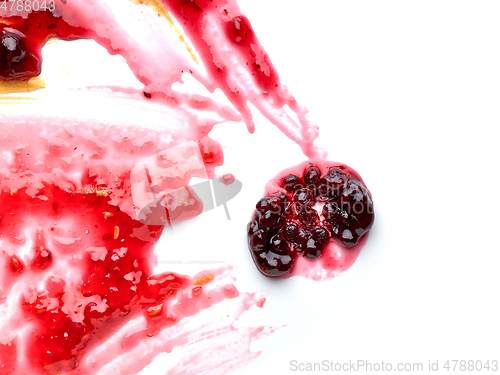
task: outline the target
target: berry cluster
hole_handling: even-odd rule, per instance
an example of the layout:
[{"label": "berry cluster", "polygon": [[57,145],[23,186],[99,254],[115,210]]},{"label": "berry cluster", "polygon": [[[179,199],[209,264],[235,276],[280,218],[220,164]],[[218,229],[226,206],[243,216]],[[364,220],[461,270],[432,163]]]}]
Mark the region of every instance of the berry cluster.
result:
[{"label": "berry cluster", "polygon": [[[347,247],[353,247],[365,233],[372,227],[374,219],[373,204],[370,194],[362,182],[355,178],[341,165],[332,168],[323,176],[318,166],[310,165],[304,172],[302,177],[292,174],[285,176],[278,185],[283,191],[262,198],[256,205],[256,210],[252,221],[248,224],[247,231],[249,247],[256,265],[262,274],[271,277],[279,277],[291,272],[295,258],[300,254],[308,259],[315,259],[321,256],[324,249],[331,239]],[[323,205],[321,218],[314,206],[318,203]]]}]

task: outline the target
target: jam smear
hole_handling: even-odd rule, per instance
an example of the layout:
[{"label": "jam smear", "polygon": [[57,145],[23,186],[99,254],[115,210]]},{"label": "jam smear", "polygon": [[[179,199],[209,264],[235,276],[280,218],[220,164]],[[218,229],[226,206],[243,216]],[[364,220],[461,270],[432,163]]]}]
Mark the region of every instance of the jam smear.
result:
[{"label": "jam smear", "polygon": [[[146,226],[108,203],[111,198],[94,194],[71,193],[52,186],[39,190],[46,200],[31,198],[22,190],[16,192],[14,198],[2,192],[2,212],[14,216],[22,215],[24,207],[30,206],[30,215],[57,222],[67,215],[71,215],[72,226],[65,226],[65,233],[70,232],[77,238],[88,236],[92,245],[85,249],[86,254],[78,251],[79,245],[70,245],[72,256],[80,254],[79,258],[69,258],[70,267],[76,267],[75,262],[81,262],[82,280],[80,285],[72,285],[57,277],[49,277],[45,282],[44,290],[31,289],[23,298],[24,318],[37,326],[28,342],[32,364],[55,373],[73,368],[80,359],[86,347],[98,331],[114,324],[116,320],[124,320],[128,314],[142,312],[150,318],[161,314],[161,302],[174,296],[178,290],[190,284],[190,278],[172,273],[153,275],[149,261],[155,242],[160,236],[162,227]],[[33,272],[40,272],[56,266],[67,258],[64,242],[58,235],[63,229],[52,231],[52,242],[60,246],[54,254],[38,243],[32,262]],[[145,241],[135,235],[139,231],[145,231],[151,240]],[[7,223],[1,230],[17,229],[17,223]],[[57,214],[51,209],[54,202],[63,207]],[[73,310],[69,311],[68,302],[69,298],[77,300],[72,303]],[[152,306],[159,310],[151,315]],[[27,271],[23,277],[31,277]],[[83,228],[89,228],[87,234]],[[41,233],[35,233],[37,239]]]},{"label": "jam smear", "polygon": [[[146,196],[150,188],[144,179],[132,178],[133,171],[140,172],[143,165],[150,166],[150,183],[168,183],[173,192],[189,183],[189,179],[202,173],[212,176],[207,164],[219,162],[220,154],[204,164],[201,142],[192,141],[186,142],[160,140],[162,132],[148,128],[93,124],[74,120],[69,124],[60,119],[31,120],[19,127],[9,126],[22,120],[8,116],[0,121],[4,133],[0,137],[0,147],[4,151],[0,163],[0,308],[2,315],[0,341],[0,356],[11,359],[3,363],[2,373],[8,373],[9,367],[25,373],[65,373],[77,368],[83,373],[93,373],[97,365],[82,371],[83,357],[111,337],[132,319],[141,316],[145,318],[145,326],[131,338],[122,338],[122,345],[130,350],[144,340],[219,302],[241,296],[229,279],[220,290],[211,286],[220,271],[214,270],[203,275],[185,276],[172,272],[154,273],[155,259],[154,249],[165,226],[145,223],[137,219],[133,198]],[[190,195],[188,201],[177,205],[171,217],[177,215],[178,221],[200,203],[196,195]],[[109,355],[97,362],[103,367],[113,356]],[[28,334],[17,335],[26,326],[30,327]],[[253,297],[247,296],[247,307],[252,305]],[[167,193],[161,203],[173,198]],[[162,204],[164,214],[169,204]],[[167,168],[152,168],[166,164]],[[20,342],[23,350],[17,350]]]}]

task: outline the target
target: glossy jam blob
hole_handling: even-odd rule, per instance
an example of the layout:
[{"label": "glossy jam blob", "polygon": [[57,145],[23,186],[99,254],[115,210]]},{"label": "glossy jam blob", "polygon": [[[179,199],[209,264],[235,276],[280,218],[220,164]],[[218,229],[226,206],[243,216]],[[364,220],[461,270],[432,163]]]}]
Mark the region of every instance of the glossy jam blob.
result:
[{"label": "glossy jam blob", "polygon": [[[247,226],[247,233],[249,248],[255,264],[261,273],[270,277],[286,277],[297,274],[319,279],[334,275],[346,269],[359,253],[362,241],[374,223],[373,201],[371,195],[358,174],[346,165],[316,159],[312,159],[281,173],[268,184],[265,197],[257,203],[253,219]],[[307,265],[318,258],[326,273],[316,267],[319,272],[307,270]],[[298,260],[301,264],[295,272],[295,264]]]}]

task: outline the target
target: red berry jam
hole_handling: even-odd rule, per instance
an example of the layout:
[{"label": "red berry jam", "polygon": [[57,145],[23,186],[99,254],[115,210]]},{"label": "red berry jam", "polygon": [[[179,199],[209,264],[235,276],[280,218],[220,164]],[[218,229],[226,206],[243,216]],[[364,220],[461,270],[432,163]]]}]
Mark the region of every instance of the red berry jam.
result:
[{"label": "red berry jam", "polygon": [[[306,119],[306,111],[280,82],[278,74],[248,21],[233,0],[166,0],[150,2],[151,8],[124,2],[56,0],[47,9],[27,10],[25,1],[19,9],[0,8],[0,77],[6,81],[26,80],[40,74],[43,68],[41,50],[49,38],[94,40],[113,54],[120,54],[143,86],[133,97],[164,106],[183,126],[182,131],[154,131],[138,126],[120,129],[98,123],[66,122],[57,118],[46,122],[25,118],[0,118],[0,279],[0,307],[4,319],[0,336],[0,373],[38,374],[94,374],[119,358],[109,373],[132,374],[141,371],[157,355],[188,343],[193,336],[200,340],[238,331],[231,322],[228,329],[206,325],[194,334],[184,319],[224,300],[240,298],[240,307],[230,322],[253,305],[263,307],[265,299],[236,291],[227,269],[207,271],[193,277],[170,272],[155,273],[155,248],[165,224],[195,216],[201,211],[193,194],[184,200],[172,194],[146,206],[145,220],[137,218],[137,203],[131,198],[138,185],[134,181],[134,168],[149,159],[157,160],[165,149],[187,142],[196,142],[202,167],[173,160],[175,173],[159,183],[151,174],[152,169],[144,170],[138,187],[146,201],[154,187],[186,188],[191,177],[214,177],[214,168],[223,164],[222,148],[207,135],[219,122],[242,121],[253,132],[254,124],[248,102],[313,158],[321,153],[314,144],[319,128]],[[318,160],[308,169],[304,166],[283,175],[260,203],[247,231],[254,259],[261,272],[276,278],[298,274],[320,279],[336,275],[354,262],[373,220],[366,214],[354,214],[346,209],[359,203],[372,204],[360,177],[347,167],[338,176]],[[211,93],[219,88],[231,105],[216,103],[212,98],[175,91],[173,84],[183,82],[183,74],[189,74]],[[246,346],[228,361],[227,371],[244,365],[259,355],[248,350],[252,339],[263,336],[264,328],[257,327],[254,332],[244,331]],[[115,11],[128,11],[131,6],[139,17],[117,18]],[[170,14],[182,28],[190,44],[176,32]],[[168,26],[156,24],[157,15],[167,15]],[[215,370],[209,362],[199,373]],[[319,202],[325,206],[319,215],[314,206]],[[211,358],[226,354],[222,346]],[[126,324],[141,321],[130,330]],[[177,208],[164,213],[170,203]],[[343,187],[339,194],[334,193],[336,185]],[[201,168],[208,176],[197,174]]]},{"label": "red berry jam", "polygon": [[[374,223],[373,201],[371,195],[358,174],[346,165],[316,159],[312,159],[277,175],[267,187],[266,196],[257,203],[253,219],[247,226],[247,234],[250,251],[258,270],[264,275],[270,277],[286,277],[304,272],[293,272],[295,263],[302,258],[310,260],[321,259],[324,267],[331,271],[342,271],[352,264],[351,259],[359,253],[360,244]],[[313,272],[310,276],[317,279],[321,275]],[[302,269],[307,263],[301,259]],[[315,206],[320,206],[322,210],[317,210]],[[340,246],[342,253],[336,251]],[[336,254],[341,255],[335,259]]]}]

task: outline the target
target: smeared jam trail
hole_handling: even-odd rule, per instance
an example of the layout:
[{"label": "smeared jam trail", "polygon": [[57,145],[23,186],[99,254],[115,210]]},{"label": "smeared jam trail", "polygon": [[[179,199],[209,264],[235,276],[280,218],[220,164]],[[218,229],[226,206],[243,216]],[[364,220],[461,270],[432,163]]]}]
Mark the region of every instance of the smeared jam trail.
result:
[{"label": "smeared jam trail", "polygon": [[[192,42],[203,64],[201,68],[192,58],[192,53],[188,50],[174,27],[159,30],[153,17],[144,20],[153,24],[138,36],[126,32],[127,25],[116,22],[112,9],[95,0],[84,2],[56,1],[55,12],[3,12],[4,17],[0,20],[26,35],[27,43],[31,46],[28,52],[40,62],[40,50],[47,38],[56,36],[62,39],[92,38],[105,47],[113,54],[119,53],[124,57],[135,75],[145,86],[143,91],[147,97],[161,99],[168,106],[185,105],[196,110],[192,97],[181,95],[171,88],[175,82],[182,82],[182,73],[189,73],[212,93],[219,87],[235,108],[252,133],[254,128],[252,116],[247,103],[251,103],[270,121],[301,147],[305,154],[311,157],[319,155],[322,151],[317,149],[313,142],[318,135],[318,127],[306,119],[307,110],[298,104],[295,99],[281,83],[277,72],[253,31],[249,21],[240,11],[235,1],[175,0],[162,0],[165,9],[174,16]],[[24,77],[20,72],[22,68],[18,69],[18,78],[25,78],[39,72],[39,68],[32,70],[31,64]],[[207,99],[206,103],[214,112],[221,111],[221,106]],[[284,108],[288,106],[296,116],[295,121]],[[157,9],[160,3],[152,2],[152,8]],[[144,37],[155,43],[144,43]],[[40,28],[40,24],[48,25]]]}]

